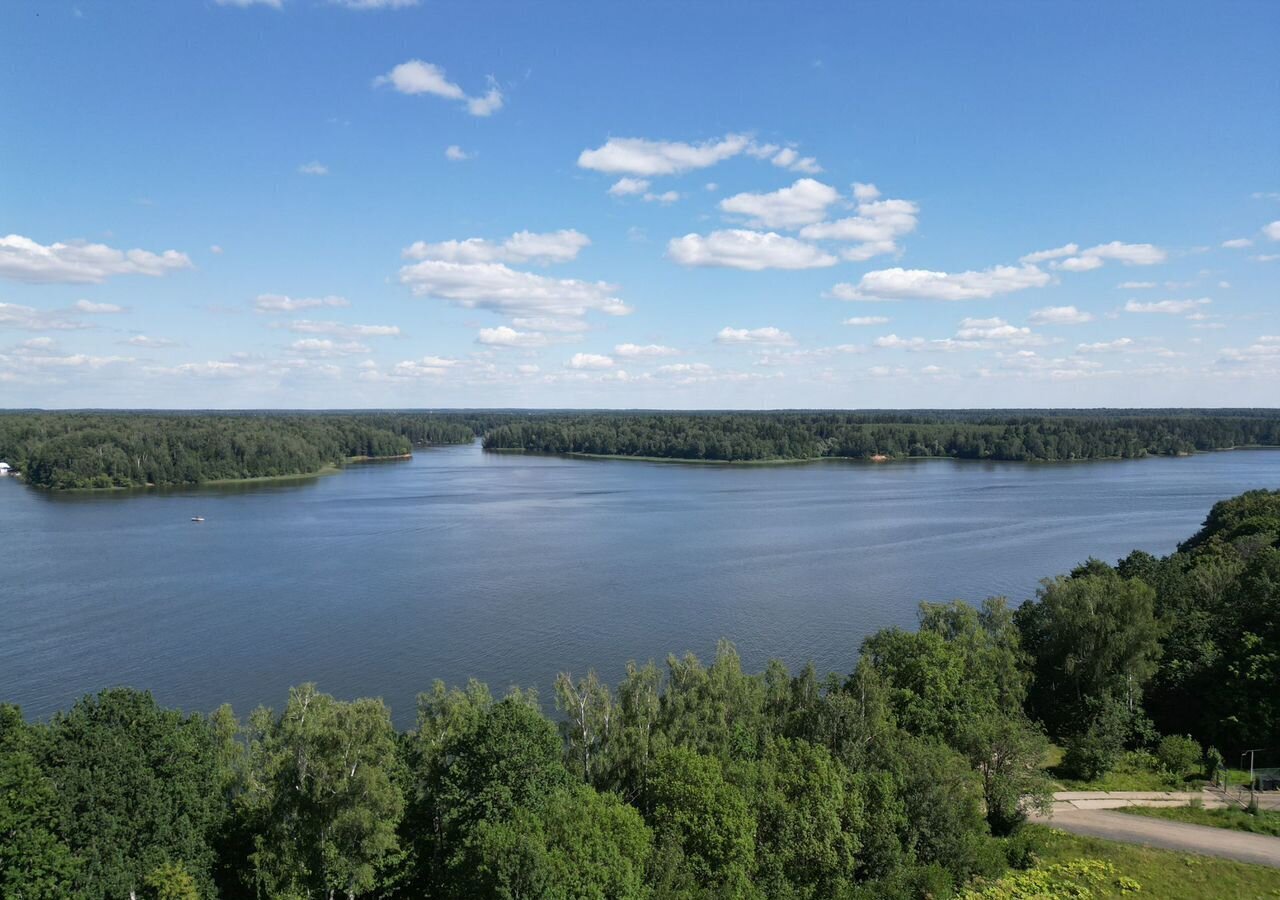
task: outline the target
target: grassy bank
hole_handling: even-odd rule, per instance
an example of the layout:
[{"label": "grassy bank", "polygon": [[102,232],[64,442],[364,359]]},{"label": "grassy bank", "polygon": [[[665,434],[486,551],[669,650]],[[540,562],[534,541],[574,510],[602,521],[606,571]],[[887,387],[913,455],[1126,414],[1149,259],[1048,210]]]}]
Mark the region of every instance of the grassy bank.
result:
[{"label": "grassy bank", "polygon": [[1175,900],[1199,900],[1210,897],[1220,900],[1248,900],[1280,896],[1280,870],[1215,858],[1131,845],[1064,833],[1045,826],[1027,825],[1029,840],[1033,843],[1038,861],[1034,868],[1009,874],[989,884],[979,885],[960,895],[967,900],[1011,900],[1015,898],[1052,898],[1065,897],[1112,898],[1144,896]]},{"label": "grassy bank", "polygon": [[1187,823],[1280,837],[1280,812],[1261,811],[1254,815],[1238,808],[1210,809],[1195,807],[1152,808],[1141,807],[1130,807],[1119,810],[1124,813]]},{"label": "grassy bank", "polygon": [[1173,776],[1154,765],[1148,755],[1135,753],[1124,754],[1116,765],[1103,776],[1088,781],[1069,777],[1063,763],[1064,750],[1056,745],[1050,745],[1042,765],[1048,776],[1052,779],[1055,791],[1192,791],[1201,789],[1207,781],[1201,774],[1184,778]]}]

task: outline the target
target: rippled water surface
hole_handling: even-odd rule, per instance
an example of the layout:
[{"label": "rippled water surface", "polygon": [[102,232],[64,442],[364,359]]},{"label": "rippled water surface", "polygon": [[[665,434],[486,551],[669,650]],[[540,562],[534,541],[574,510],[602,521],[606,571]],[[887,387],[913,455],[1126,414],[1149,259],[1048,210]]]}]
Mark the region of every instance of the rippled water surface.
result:
[{"label": "rippled water surface", "polygon": [[1032,594],[1040,580],[1092,555],[1112,561],[1134,547],[1165,554],[1197,528],[1213,502],[1252,487],[1280,487],[1280,451],[1241,451],[1184,458],[1063,465],[921,461],[881,465],[833,462],[770,467],[673,465],[483,453],[477,445],[419,451],[411,461],[365,465],[306,482],[167,492],[52,495],[0,478],[0,697],[39,717],[110,684],[150,687],[167,704],[205,710],[229,700],[242,712],[259,703],[280,704],[289,685],[312,679],[338,696],[382,695],[404,726],[413,720],[413,696],[437,678],[539,686],[545,694],[556,671],[595,668],[616,682],[625,663],[687,650],[709,657],[719,636],[731,637],[753,669],[773,654],[796,666],[812,658],[822,670],[848,671],[863,636],[886,625],[911,625],[917,601],[1007,595],[1019,602]]}]

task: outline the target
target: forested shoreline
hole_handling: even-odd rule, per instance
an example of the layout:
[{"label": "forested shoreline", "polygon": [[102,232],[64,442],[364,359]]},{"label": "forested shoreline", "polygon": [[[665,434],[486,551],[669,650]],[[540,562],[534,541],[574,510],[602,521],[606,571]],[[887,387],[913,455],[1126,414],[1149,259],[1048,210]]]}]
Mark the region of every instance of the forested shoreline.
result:
[{"label": "forested shoreline", "polygon": [[0,459],[7,461],[33,486],[57,490],[181,485],[314,474],[352,460],[406,457],[415,445],[459,443],[475,440],[475,430],[466,420],[428,416],[376,414],[350,415],[279,414],[273,415],[86,413],[0,414]]},{"label": "forested shoreline", "polygon": [[828,458],[873,459],[937,457],[1018,461],[1056,461],[1137,458],[1152,455],[1171,455],[1248,446],[1280,446],[1280,413],[1274,411],[1235,415],[1208,415],[1205,411],[1167,412],[1112,411],[1108,414],[1068,411],[1057,414],[991,411],[909,412],[882,413],[590,414],[567,416],[548,415],[499,425],[483,435],[485,449],[512,449],[537,452],[698,461],[790,461]]},{"label": "forested shoreline", "polygon": [[[849,673],[788,672],[780,661],[748,674],[731,644],[722,642],[708,666],[692,655],[627,666],[615,689],[594,672],[559,675],[550,717],[534,692],[514,688],[500,699],[478,681],[450,688],[439,682],[419,696],[416,727],[398,733],[381,699],[338,700],[306,684],[291,691],[283,710],[260,708],[241,719],[226,705],[210,715],[161,708],[150,694],[120,687],[87,697],[45,723],[27,723],[17,707],[0,705],[0,896],[16,898],[415,898],[1007,898],[1005,871],[1036,866],[1041,831],[1024,826],[1026,810],[1043,804],[1050,786],[1043,764],[1050,739],[1065,749],[1064,771],[1085,780],[1125,765],[1161,766],[1171,778],[1212,774],[1242,749],[1280,745],[1280,491],[1252,491],[1214,505],[1201,529],[1166,558],[1135,551],[1113,565],[1094,559],[1043,583],[1036,596],[1017,608],[1004,598],[922,604],[917,630],[885,629],[851,649]],[[1084,871],[1126,894],[1123,874],[1085,866]],[[1061,866],[1028,882],[1055,896],[1051,878],[1075,877]]]},{"label": "forested shoreline", "polygon": [[481,437],[484,449],[701,462],[789,462],[835,458],[881,460],[920,457],[1016,461],[1051,461],[1123,459],[1182,454],[1249,446],[1280,447],[1280,410],[919,410],[843,412],[691,412],[511,410],[332,412],[0,412],[0,455],[33,486],[55,490],[180,485],[313,474],[352,460],[404,457],[416,446],[466,443]]}]

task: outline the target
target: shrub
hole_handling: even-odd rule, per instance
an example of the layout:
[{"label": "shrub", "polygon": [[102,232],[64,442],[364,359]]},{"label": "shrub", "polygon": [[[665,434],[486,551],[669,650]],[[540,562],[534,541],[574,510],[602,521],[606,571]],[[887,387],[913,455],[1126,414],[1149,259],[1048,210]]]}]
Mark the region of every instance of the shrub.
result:
[{"label": "shrub", "polygon": [[1210,781],[1217,781],[1220,775],[1225,774],[1225,761],[1221,753],[1214,747],[1210,747],[1205,751],[1204,758],[1204,768],[1206,775]]},{"label": "shrub", "polygon": [[1089,781],[1099,778],[1106,774],[1117,762],[1122,748],[1093,729],[1082,735],[1074,736],[1068,740],[1063,759],[1063,767],[1072,778]]},{"label": "shrub", "polygon": [[1035,829],[1021,828],[1005,840],[1005,854],[1009,867],[1016,870],[1024,870],[1034,868],[1038,863],[1045,848],[1046,840],[1044,832]]},{"label": "shrub", "polygon": [[1196,771],[1202,758],[1202,750],[1198,742],[1188,736],[1169,735],[1162,738],[1157,747],[1156,756],[1161,766],[1172,775],[1181,777]]},{"label": "shrub", "polygon": [[995,881],[975,880],[974,884],[959,893],[959,900],[1017,900],[1021,898],[1082,898],[1093,897],[1103,892],[1109,895],[1141,892],[1141,885],[1133,879],[1121,875],[1113,863],[1096,859],[1079,859],[1048,866],[1009,874]]}]

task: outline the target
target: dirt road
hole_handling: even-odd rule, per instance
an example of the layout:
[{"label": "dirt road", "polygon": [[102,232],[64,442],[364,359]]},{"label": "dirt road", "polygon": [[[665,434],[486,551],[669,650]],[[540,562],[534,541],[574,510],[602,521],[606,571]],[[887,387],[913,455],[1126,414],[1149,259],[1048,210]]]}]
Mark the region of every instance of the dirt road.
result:
[{"label": "dirt road", "polygon": [[1192,853],[1222,857],[1244,862],[1280,868],[1280,838],[1206,826],[1195,825],[1102,810],[1072,810],[1056,810],[1050,818],[1036,818],[1040,822],[1065,831],[1112,840]]}]

